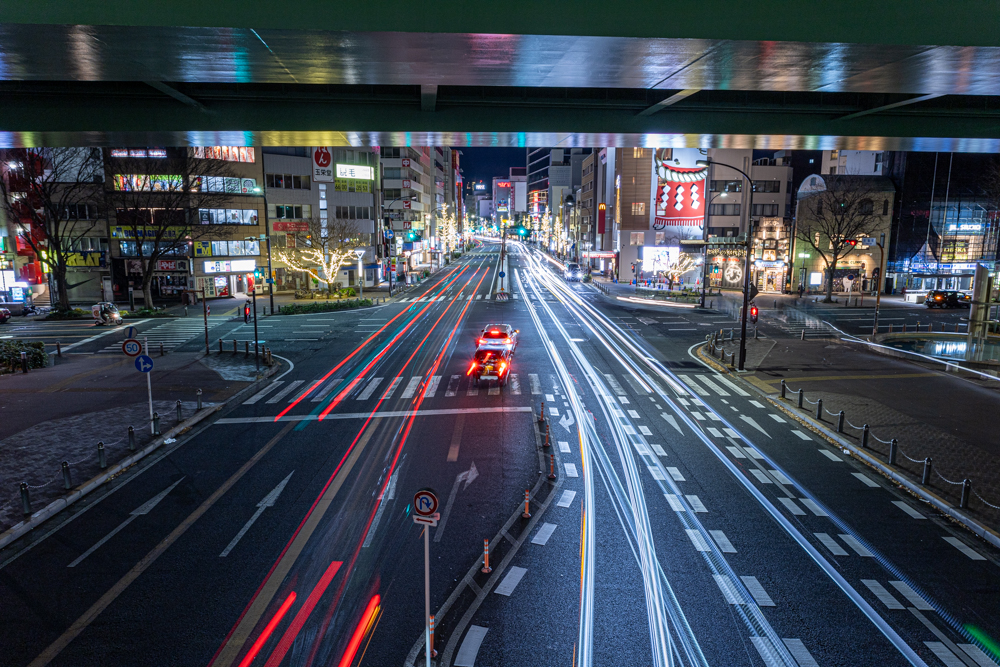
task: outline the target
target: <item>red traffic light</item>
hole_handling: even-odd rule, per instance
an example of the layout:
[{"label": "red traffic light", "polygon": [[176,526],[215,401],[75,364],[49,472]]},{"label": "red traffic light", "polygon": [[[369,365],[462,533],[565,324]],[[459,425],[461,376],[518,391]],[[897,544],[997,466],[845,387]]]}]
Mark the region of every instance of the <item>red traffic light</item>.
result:
[{"label": "red traffic light", "polygon": [[853,247],[857,245],[858,241],[855,239],[845,239],[845,244],[846,244]]},{"label": "red traffic light", "polygon": [[758,318],[758,309],[756,305],[752,305],[750,311],[750,315],[753,322],[756,323]]}]

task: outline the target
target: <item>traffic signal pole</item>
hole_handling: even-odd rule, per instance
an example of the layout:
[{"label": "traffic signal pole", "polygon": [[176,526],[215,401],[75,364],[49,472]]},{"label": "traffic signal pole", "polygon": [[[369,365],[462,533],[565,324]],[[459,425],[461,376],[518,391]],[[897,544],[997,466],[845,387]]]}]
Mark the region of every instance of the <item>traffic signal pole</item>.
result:
[{"label": "traffic signal pole", "polygon": [[751,252],[753,241],[753,223],[752,218],[748,222],[745,250],[744,282],[743,297],[743,306],[741,316],[741,332],[739,354],[738,371],[745,371],[748,309],[749,309]]}]

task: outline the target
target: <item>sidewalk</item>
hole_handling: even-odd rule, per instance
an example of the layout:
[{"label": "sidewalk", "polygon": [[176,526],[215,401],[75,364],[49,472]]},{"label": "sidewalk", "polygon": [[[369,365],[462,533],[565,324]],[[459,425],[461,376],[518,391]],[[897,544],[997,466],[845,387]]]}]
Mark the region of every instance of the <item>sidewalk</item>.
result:
[{"label": "sidewalk", "polygon": [[[781,379],[787,381],[786,408],[815,419],[818,399],[822,401],[821,421],[836,431],[839,410],[845,411],[844,437],[860,446],[862,425],[870,425],[868,449],[882,461],[887,461],[890,439],[898,440],[897,468],[919,483],[925,457],[933,459],[930,489],[957,506],[963,478],[971,479],[974,493],[969,503],[969,514],[995,529],[1000,525],[1000,512],[982,501],[1000,506],[1000,445],[993,420],[986,418],[1000,409],[1000,382],[967,378],[932,367],[870,353],[834,340],[808,340],[762,339],[748,341],[747,373],[740,376],[774,398],[779,396]],[[803,410],[796,409],[798,389],[804,390]],[[738,350],[738,341],[726,341],[726,353]]]},{"label": "sidewalk", "polygon": [[[137,450],[153,439],[149,421],[149,407],[145,376],[134,368],[133,359],[118,355],[67,355],[55,365],[25,374],[0,375],[0,532],[22,520],[19,483],[28,482],[34,512],[65,493],[60,463],[69,461],[73,487],[100,473],[96,443],[103,440],[108,467],[128,455],[127,428],[133,425]],[[246,363],[241,356],[201,359],[197,353],[176,353],[160,357],[154,355],[152,376],[153,408],[161,417],[161,434],[176,425],[176,400],[182,400],[182,420],[193,416],[197,406],[196,390],[201,388],[204,406],[222,403],[252,382],[255,372],[252,359]]]}]

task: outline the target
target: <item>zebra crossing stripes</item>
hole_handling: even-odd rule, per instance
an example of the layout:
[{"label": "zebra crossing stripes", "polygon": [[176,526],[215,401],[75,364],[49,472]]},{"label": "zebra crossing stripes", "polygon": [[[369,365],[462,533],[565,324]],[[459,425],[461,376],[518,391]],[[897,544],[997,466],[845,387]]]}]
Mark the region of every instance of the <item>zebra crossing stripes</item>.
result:
[{"label": "zebra crossing stripes", "polygon": [[[139,341],[148,340],[150,353],[156,353],[162,343],[164,351],[170,351],[199,335],[204,335],[205,327],[205,322],[203,318],[175,318],[153,327],[137,335]],[[98,353],[121,353],[121,339],[107,345]],[[209,316],[208,325],[210,329],[230,319],[224,316]]]},{"label": "zebra crossing stripes", "polygon": [[244,401],[242,405],[252,405],[264,398],[268,394],[284,384],[285,381],[277,380],[255,394],[250,398]]},{"label": "zebra crossing stripes", "polygon": [[305,382],[301,380],[291,381],[284,389],[269,398],[266,402],[266,404],[271,404],[278,403],[280,400],[293,391],[299,386]]},{"label": "zebra crossing stripes", "polygon": [[381,377],[376,377],[371,379],[365,389],[358,395],[356,400],[367,400],[380,384],[383,378]]}]

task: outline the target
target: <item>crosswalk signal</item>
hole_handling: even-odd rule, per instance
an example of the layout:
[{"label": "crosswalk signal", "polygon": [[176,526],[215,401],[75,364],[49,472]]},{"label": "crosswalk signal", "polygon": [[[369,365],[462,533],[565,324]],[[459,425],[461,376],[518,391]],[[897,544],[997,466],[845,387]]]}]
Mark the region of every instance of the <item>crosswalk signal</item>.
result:
[{"label": "crosswalk signal", "polygon": [[750,312],[750,316],[753,323],[757,323],[758,319],[758,309],[756,305],[751,304]]}]

